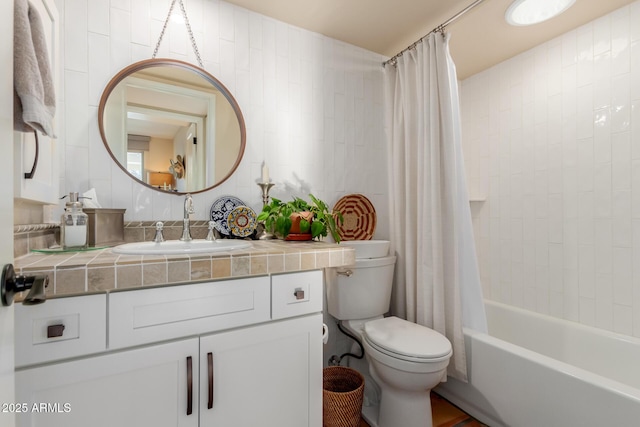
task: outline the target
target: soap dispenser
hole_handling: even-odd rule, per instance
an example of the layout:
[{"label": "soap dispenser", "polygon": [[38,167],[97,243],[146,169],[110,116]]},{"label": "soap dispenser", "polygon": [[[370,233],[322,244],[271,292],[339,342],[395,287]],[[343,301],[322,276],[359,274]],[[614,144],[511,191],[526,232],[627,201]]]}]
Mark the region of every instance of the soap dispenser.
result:
[{"label": "soap dispenser", "polygon": [[64,249],[82,249],[87,248],[88,236],[88,215],[82,211],[82,204],[79,200],[78,192],[72,192],[68,195],[69,199],[65,206],[65,210],[62,216],[60,228],[61,230],[61,244]]}]

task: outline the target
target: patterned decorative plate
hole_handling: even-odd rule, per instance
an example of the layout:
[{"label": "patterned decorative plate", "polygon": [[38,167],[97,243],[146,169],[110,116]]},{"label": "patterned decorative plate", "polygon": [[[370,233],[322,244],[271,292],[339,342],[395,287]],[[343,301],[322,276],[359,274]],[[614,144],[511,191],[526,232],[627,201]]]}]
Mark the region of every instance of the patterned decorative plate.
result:
[{"label": "patterned decorative plate", "polygon": [[338,224],[338,233],[343,241],[355,240],[372,240],[375,231],[377,219],[375,208],[368,198],[361,194],[352,194],[341,197],[332,209],[341,212],[344,220],[342,224]]},{"label": "patterned decorative plate", "polygon": [[236,197],[226,195],[228,196],[223,196],[215,200],[210,209],[210,219],[215,222],[215,227],[222,235],[231,235],[231,231],[228,225],[227,220],[230,212],[237,207],[246,205],[243,201]]},{"label": "patterned decorative plate", "polygon": [[239,237],[246,237],[252,234],[257,225],[257,216],[254,210],[246,206],[238,206],[231,211],[228,216],[227,222],[232,234]]}]

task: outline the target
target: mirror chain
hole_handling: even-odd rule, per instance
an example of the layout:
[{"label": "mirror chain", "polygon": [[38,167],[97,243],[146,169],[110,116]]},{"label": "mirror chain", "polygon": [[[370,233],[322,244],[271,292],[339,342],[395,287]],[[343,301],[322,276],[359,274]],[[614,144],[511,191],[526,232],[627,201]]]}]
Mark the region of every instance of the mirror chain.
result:
[{"label": "mirror chain", "polygon": [[[204,69],[204,66],[199,53],[193,33],[191,29],[187,14],[182,0],[179,0],[180,5],[181,9],[185,22],[194,52],[197,60],[200,67]],[[152,56],[152,59],[155,59],[156,57],[166,29],[171,16],[175,4],[177,0],[172,0],[167,17],[166,18],[157,43]]]}]

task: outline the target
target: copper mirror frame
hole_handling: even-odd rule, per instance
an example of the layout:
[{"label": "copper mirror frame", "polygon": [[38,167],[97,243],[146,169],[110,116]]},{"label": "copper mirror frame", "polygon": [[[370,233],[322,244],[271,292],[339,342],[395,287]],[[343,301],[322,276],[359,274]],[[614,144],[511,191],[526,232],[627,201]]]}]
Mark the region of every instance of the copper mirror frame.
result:
[{"label": "copper mirror frame", "polygon": [[[245,150],[246,142],[246,129],[244,119],[236,100],[222,83],[202,68],[183,61],[163,58],[164,59],[152,59],[140,61],[126,67],[113,77],[107,85],[101,97],[98,112],[98,118],[100,134],[106,149],[115,163],[129,176],[137,182],[145,186],[161,192],[180,195],[187,193],[200,193],[216,187],[224,182],[235,172],[241,161]],[[154,67],[168,67],[190,72],[201,78],[222,94],[231,107],[238,121],[240,140],[237,157],[226,175],[205,188],[186,191],[165,191],[142,180],[130,173],[125,165],[121,163],[113,153],[106,136],[104,118],[107,102],[114,89],[126,78],[137,72]]]}]

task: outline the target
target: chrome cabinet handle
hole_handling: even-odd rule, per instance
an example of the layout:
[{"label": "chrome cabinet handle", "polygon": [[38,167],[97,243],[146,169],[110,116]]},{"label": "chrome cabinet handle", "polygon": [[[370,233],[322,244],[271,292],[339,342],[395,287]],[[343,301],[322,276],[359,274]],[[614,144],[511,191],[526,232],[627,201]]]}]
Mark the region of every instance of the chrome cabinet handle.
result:
[{"label": "chrome cabinet handle", "polygon": [[207,355],[208,363],[208,409],[212,409],[213,405],[213,387],[214,383],[213,364],[213,355],[210,351]]},{"label": "chrome cabinet handle", "polygon": [[193,378],[192,361],[192,357],[188,356],[186,359],[187,363],[187,409],[186,414],[191,415],[193,411]]},{"label": "chrome cabinet handle", "polygon": [[347,277],[351,277],[353,275],[353,271],[351,270],[338,270],[337,273],[339,275],[345,276]]},{"label": "chrome cabinet handle", "polygon": [[305,295],[305,294],[304,290],[300,289],[296,289],[294,292],[294,295],[297,301],[298,300],[304,299]]}]

